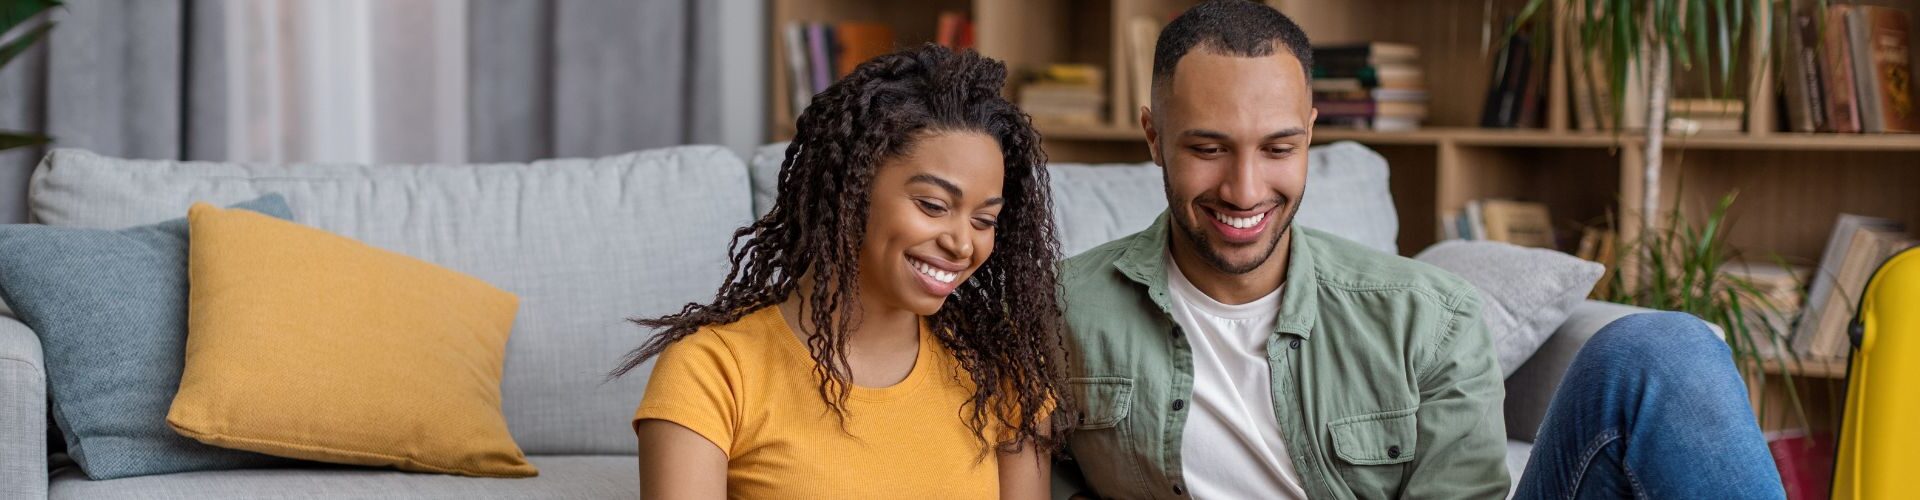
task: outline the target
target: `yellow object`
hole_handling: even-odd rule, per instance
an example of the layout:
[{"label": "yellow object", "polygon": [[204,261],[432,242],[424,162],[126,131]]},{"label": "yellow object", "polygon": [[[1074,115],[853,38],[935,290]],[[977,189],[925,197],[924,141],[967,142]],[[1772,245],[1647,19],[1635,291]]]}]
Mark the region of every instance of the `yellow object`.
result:
[{"label": "yellow object", "polygon": [[176,432],[210,445],[307,460],[487,477],[523,477],[537,474],[510,435],[499,405],[504,348],[516,313],[518,298],[475,278],[333,234],[256,213],[197,204],[190,209],[188,338],[183,379],[166,421]]},{"label": "yellow object", "polygon": [[847,418],[844,430],[825,404],[812,371],[815,364],[808,351],[788,326],[778,307],[766,307],[732,324],[704,328],[670,346],[659,357],[634,420],[656,419],[674,422],[708,439],[728,456],[727,489],[731,498],[998,498],[997,456],[989,452],[981,462],[982,445],[966,427],[959,414],[973,387],[953,356],[922,326],[919,357],[907,378],[887,388],[854,387],[846,403]]},{"label": "yellow object", "polygon": [[1876,272],[1864,294],[1861,318],[1864,329],[1850,366],[1846,405],[1833,486],[1833,499],[1864,499],[1901,498],[1912,493],[1913,472],[1920,468],[1920,249],[1911,249],[1895,255]]}]

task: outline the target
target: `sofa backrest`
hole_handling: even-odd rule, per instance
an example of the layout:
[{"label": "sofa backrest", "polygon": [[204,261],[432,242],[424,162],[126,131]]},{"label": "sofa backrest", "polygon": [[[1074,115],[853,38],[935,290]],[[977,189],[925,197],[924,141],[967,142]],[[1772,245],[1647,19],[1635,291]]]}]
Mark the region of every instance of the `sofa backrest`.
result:
[{"label": "sofa backrest", "polygon": [[672,312],[691,301],[709,298],[727,271],[726,247],[732,231],[751,218],[746,168],[736,155],[719,147],[693,145],[594,159],[547,160],[526,164],[436,165],[280,165],[124,160],[73,150],[56,150],[39,166],[30,184],[30,214],[37,222],[60,226],[119,228],[183,216],[195,200],[227,205],[271,192],[284,194],[299,222],[473,275],[519,296],[521,305],[506,352],[502,408],[516,441],[530,454],[631,454],[636,448],[629,423],[652,367],[644,366],[628,377],[603,384],[604,374],[649,333],[624,319]]},{"label": "sofa backrest", "polygon": [[[1057,232],[1065,255],[1073,255],[1146,228],[1166,208],[1165,191],[1160,168],[1149,162],[1133,164],[1105,164],[1095,165],[1060,163],[1049,165]],[[1310,147],[1308,185],[1296,223],[1320,229],[1390,254],[1396,254],[1399,224],[1389,186],[1389,168],[1383,156],[1357,143],[1345,141]],[[774,202],[778,172],[787,142],[762,145],[751,160],[755,214],[765,214]]]}]

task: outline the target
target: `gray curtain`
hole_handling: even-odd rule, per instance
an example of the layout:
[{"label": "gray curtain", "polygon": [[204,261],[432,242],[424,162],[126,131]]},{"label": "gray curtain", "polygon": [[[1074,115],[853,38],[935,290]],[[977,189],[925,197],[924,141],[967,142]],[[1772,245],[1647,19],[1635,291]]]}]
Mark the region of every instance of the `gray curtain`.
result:
[{"label": "gray curtain", "polygon": [[[162,159],[185,159],[205,151],[222,151],[220,123],[199,123],[208,119],[225,121],[217,87],[194,93],[185,89],[208,82],[219,84],[224,80],[206,71],[219,67],[220,4],[216,2],[129,0],[70,0],[65,7],[49,14],[59,23],[45,42],[1,72],[0,127],[46,133],[54,137],[54,147],[79,147],[114,156]],[[26,181],[45,148],[22,148],[0,153],[0,222],[10,223],[26,221]]]},{"label": "gray curtain", "polygon": [[[668,145],[725,142],[720,112],[722,20],[716,18],[719,2],[692,0],[470,0],[469,13],[469,161],[524,161],[553,157],[597,156]],[[55,137],[55,147],[78,147],[113,156],[155,159],[223,160],[229,126],[226,116],[224,15],[227,0],[71,0],[52,16],[60,23],[48,41],[0,71],[0,128],[47,132]],[[23,148],[0,153],[0,224],[26,221],[26,181],[45,149]],[[734,63],[759,66],[759,59]]]},{"label": "gray curtain", "polygon": [[474,0],[469,5],[469,160],[474,161],[526,161],[540,158],[597,156],[678,144],[722,142],[719,96],[721,23],[714,23],[718,2],[695,0],[564,0],[536,2],[521,0]]}]

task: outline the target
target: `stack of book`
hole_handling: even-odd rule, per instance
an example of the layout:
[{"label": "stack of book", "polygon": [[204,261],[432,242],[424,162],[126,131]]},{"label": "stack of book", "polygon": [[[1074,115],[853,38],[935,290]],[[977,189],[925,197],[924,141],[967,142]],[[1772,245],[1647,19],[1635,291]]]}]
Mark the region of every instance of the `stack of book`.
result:
[{"label": "stack of book", "polygon": [[1496,199],[1469,201],[1462,210],[1442,215],[1441,228],[1443,239],[1480,240],[1499,241],[1521,246],[1556,249],[1555,237],[1548,208],[1544,204],[1538,203]]},{"label": "stack of book", "polygon": [[1771,331],[1752,331],[1753,340],[1773,344],[1772,340],[1788,338],[1792,332],[1792,321],[1802,308],[1802,290],[1811,272],[1811,268],[1803,266],[1784,266],[1777,263],[1749,261],[1733,261],[1725,264],[1718,270],[1721,274],[1736,278],[1751,286],[1753,294],[1742,296],[1740,301],[1741,309],[1749,326],[1756,329],[1765,327]]},{"label": "stack of book", "polygon": [[1907,234],[1904,224],[1895,220],[1842,213],[1838,218],[1807,298],[1807,307],[1792,336],[1793,349],[1803,355],[1819,358],[1843,358],[1850,352],[1851,342],[1848,330],[1861,296],[1873,272],[1889,257],[1916,244],[1916,240]]},{"label": "stack of book", "polygon": [[1035,123],[1066,125],[1098,125],[1103,123],[1103,112],[1106,102],[1103,71],[1095,66],[1080,64],[1052,64],[1036,74],[1034,79],[1020,88],[1019,106],[1032,117]]},{"label": "stack of book", "polygon": [[1788,127],[1799,132],[1880,133],[1920,133],[1920,110],[1915,107],[1912,85],[1911,38],[1911,14],[1902,8],[1879,5],[1861,5],[1795,0],[1780,8],[1790,10],[1783,13],[1787,29],[1776,31],[1776,45],[1783,50],[1782,78]]},{"label": "stack of book", "polygon": [[1698,133],[1740,132],[1744,127],[1745,104],[1737,99],[1715,99],[1694,98],[1690,99],[1673,99],[1668,102],[1667,132],[1682,135],[1691,135]]},{"label": "stack of book", "polygon": [[1428,115],[1427,96],[1420,67],[1418,48],[1411,45],[1381,42],[1363,44],[1314,47],[1312,86],[1318,116],[1317,125],[1379,130],[1415,130]]}]

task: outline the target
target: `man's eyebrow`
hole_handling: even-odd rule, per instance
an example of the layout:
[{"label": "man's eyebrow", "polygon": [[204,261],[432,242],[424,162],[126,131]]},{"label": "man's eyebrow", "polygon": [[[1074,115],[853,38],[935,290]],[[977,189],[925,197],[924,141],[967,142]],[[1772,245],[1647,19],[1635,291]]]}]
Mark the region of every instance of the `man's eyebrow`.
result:
[{"label": "man's eyebrow", "polygon": [[1306,133],[1306,129],[1299,127],[1292,127],[1273,132],[1264,137],[1264,141],[1271,141],[1291,137],[1302,135]]},{"label": "man's eyebrow", "polygon": [[[1190,129],[1182,132],[1183,136],[1225,141],[1231,139],[1228,133],[1207,129]],[[1291,127],[1273,132],[1263,137],[1263,141],[1271,141],[1306,134],[1306,129],[1299,127]]]}]

